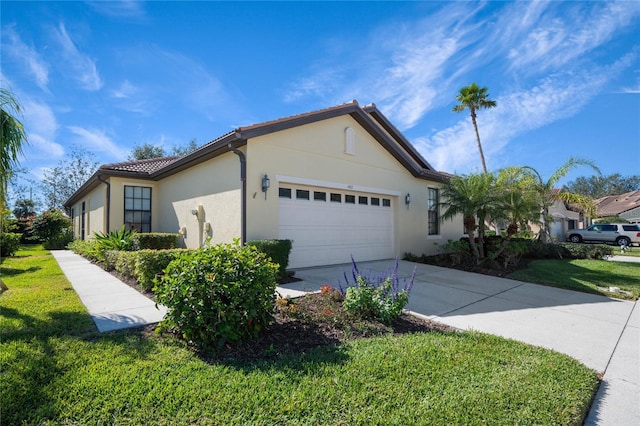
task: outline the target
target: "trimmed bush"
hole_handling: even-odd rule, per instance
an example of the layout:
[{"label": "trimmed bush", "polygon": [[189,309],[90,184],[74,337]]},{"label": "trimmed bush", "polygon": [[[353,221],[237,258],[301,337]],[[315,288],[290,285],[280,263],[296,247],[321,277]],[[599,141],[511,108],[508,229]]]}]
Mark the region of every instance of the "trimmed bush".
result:
[{"label": "trimmed bush", "polygon": [[145,290],[152,290],[154,285],[154,281],[158,275],[161,275],[170,262],[177,258],[179,254],[187,251],[183,249],[161,250],[153,250],[149,249],[135,252],[135,276],[141,288]]},{"label": "trimmed bush", "polygon": [[104,254],[100,249],[96,240],[79,240],[79,239],[71,242],[68,246],[69,249],[93,262],[105,263],[106,261]]},{"label": "trimmed bush", "polygon": [[22,235],[21,233],[2,232],[0,235],[0,257],[4,258],[7,257],[13,256],[19,248]]},{"label": "trimmed bush", "polygon": [[614,247],[603,244],[588,244],[566,243],[558,243],[557,245],[562,248],[564,252],[563,255],[574,259],[601,259],[614,253]]},{"label": "trimmed bush", "polygon": [[156,250],[173,249],[177,248],[179,234],[167,233],[137,233],[133,239],[135,247],[140,250],[149,249]]},{"label": "trimmed bush", "polygon": [[137,252],[125,251],[112,251],[116,253],[115,254],[114,265],[113,264],[115,270],[124,276],[136,279],[136,268]]},{"label": "trimmed bush", "polygon": [[266,254],[274,263],[278,264],[278,279],[284,279],[286,276],[286,269],[288,265],[290,252],[292,247],[292,240],[284,240],[272,239],[270,240],[255,240],[247,242],[246,245],[254,246],[260,251]]},{"label": "trimmed bush", "polygon": [[162,279],[158,280],[154,289],[158,302],[168,307],[168,312],[159,327],[160,331],[165,330],[175,330],[190,343],[199,347],[210,349],[218,349],[229,342],[235,342],[254,337],[271,321],[274,309],[277,265],[269,261],[266,255],[253,246],[240,246],[237,241],[235,244],[221,244],[183,253],[169,264]]}]

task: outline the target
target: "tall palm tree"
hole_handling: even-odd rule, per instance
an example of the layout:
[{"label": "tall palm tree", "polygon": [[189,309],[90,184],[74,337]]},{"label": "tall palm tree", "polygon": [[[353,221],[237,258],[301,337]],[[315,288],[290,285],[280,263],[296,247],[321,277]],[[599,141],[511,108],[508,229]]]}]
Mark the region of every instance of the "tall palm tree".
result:
[{"label": "tall palm tree", "polygon": [[460,103],[452,108],[454,112],[461,112],[467,109],[469,109],[477,140],[478,147],[482,163],[484,173],[487,173],[487,169],[477,124],[477,116],[476,112],[481,109],[488,109],[496,107],[496,101],[489,99],[488,88],[484,87],[480,88],[474,81],[471,85],[461,88],[455,99]]},{"label": "tall palm tree", "polygon": [[7,184],[18,164],[19,157],[22,153],[23,144],[27,142],[26,134],[22,124],[16,115],[20,113],[21,108],[20,105],[11,93],[6,88],[0,88],[0,100],[1,104],[0,113],[1,126],[0,131],[0,203],[4,209],[6,198],[6,194]]}]

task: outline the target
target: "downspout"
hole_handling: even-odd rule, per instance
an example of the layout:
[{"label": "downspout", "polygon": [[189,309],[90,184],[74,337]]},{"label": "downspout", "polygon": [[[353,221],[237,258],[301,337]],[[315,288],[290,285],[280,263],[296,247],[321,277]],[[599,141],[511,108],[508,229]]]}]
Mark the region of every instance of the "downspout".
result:
[{"label": "downspout", "polygon": [[99,176],[97,176],[97,180],[106,185],[106,229],[105,233],[109,233],[110,231],[110,191],[111,187],[110,186],[110,182],[106,180],[104,180]]},{"label": "downspout", "polygon": [[241,198],[241,244],[244,245],[246,241],[246,190],[247,192],[246,183],[246,158],[245,154],[233,146],[230,142],[227,147],[238,156],[240,161],[240,179],[242,183]]}]

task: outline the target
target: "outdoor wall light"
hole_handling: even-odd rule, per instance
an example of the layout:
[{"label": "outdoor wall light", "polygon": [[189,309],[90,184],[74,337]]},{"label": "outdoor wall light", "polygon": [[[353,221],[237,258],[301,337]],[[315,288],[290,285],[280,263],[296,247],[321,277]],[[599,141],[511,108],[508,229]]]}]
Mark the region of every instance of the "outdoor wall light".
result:
[{"label": "outdoor wall light", "polygon": [[411,201],[412,201],[412,197],[411,197],[410,193],[407,193],[406,197],[405,198],[405,203],[406,205],[410,205]]},{"label": "outdoor wall light", "polygon": [[191,209],[191,214],[195,216],[199,215],[198,214],[198,210],[196,209]]},{"label": "outdoor wall light", "polygon": [[267,199],[267,192],[270,186],[270,180],[266,172],[262,178],[262,184],[261,182],[262,188],[262,192],[264,192],[265,200]]}]

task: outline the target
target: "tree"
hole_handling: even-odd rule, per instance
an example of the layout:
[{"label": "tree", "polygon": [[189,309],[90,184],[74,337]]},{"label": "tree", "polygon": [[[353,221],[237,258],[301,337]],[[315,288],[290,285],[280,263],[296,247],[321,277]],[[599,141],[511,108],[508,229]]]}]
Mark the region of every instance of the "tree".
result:
[{"label": "tree", "polygon": [[88,179],[98,167],[98,163],[93,160],[93,154],[79,147],[72,147],[71,152],[53,168],[45,170],[41,185],[42,191],[47,209],[52,210],[63,210],[65,201],[69,199]]},{"label": "tree", "polygon": [[0,88],[0,119],[1,123],[0,148],[0,206],[6,206],[6,196],[7,184],[13,173],[14,169],[18,166],[19,158],[22,154],[23,145],[27,142],[27,137],[22,122],[16,117],[21,111],[21,106],[12,94],[4,88]]},{"label": "tree", "polygon": [[[484,250],[485,220],[490,216],[496,216],[499,196],[499,191],[496,191],[495,178],[492,174],[485,173],[462,176],[454,176],[442,187],[442,200],[440,204],[444,209],[441,217],[442,221],[450,219],[458,215],[462,215],[464,227],[467,234],[470,246],[476,259],[476,263],[480,264],[485,256]],[[476,229],[478,234],[476,245]]]},{"label": "tree", "polygon": [[484,173],[487,173],[487,169],[477,124],[477,111],[483,109],[488,109],[496,107],[496,101],[489,99],[488,88],[484,87],[480,88],[474,81],[471,85],[461,88],[455,99],[460,103],[452,108],[454,112],[461,112],[467,109],[469,109],[476,136],[478,148],[480,155]]},{"label": "tree", "polygon": [[635,175],[624,177],[617,173],[606,176],[595,175],[588,177],[580,177],[575,180],[568,183],[565,187],[567,191],[596,199],[613,195],[618,195],[629,192],[640,190],[640,175]]},{"label": "tree", "polygon": [[164,148],[161,146],[156,146],[149,143],[146,143],[142,145],[136,145],[129,156],[128,155],[128,160],[133,161],[149,159],[165,157],[166,155]]},{"label": "tree", "polygon": [[15,202],[15,206],[12,212],[16,219],[27,219],[36,215],[35,208],[35,202],[32,200],[25,199],[21,199]]},{"label": "tree", "polygon": [[551,237],[550,226],[554,219],[549,213],[549,209],[557,199],[572,204],[579,206],[587,215],[593,215],[595,210],[593,201],[590,197],[579,194],[558,190],[556,187],[557,182],[568,174],[574,168],[582,165],[589,166],[598,173],[600,172],[597,166],[591,161],[572,157],[552,174],[546,182],[542,178],[540,174],[533,168],[526,166],[523,167],[523,173],[530,173],[534,178],[535,183],[533,188],[537,193],[538,204],[541,220],[541,229],[539,237],[542,242],[548,242]]},{"label": "tree", "polygon": [[190,140],[190,142],[186,145],[181,147],[179,146],[173,146],[172,151],[173,155],[178,156],[182,156],[187,154],[193,151],[199,147],[195,138],[194,138]]}]

